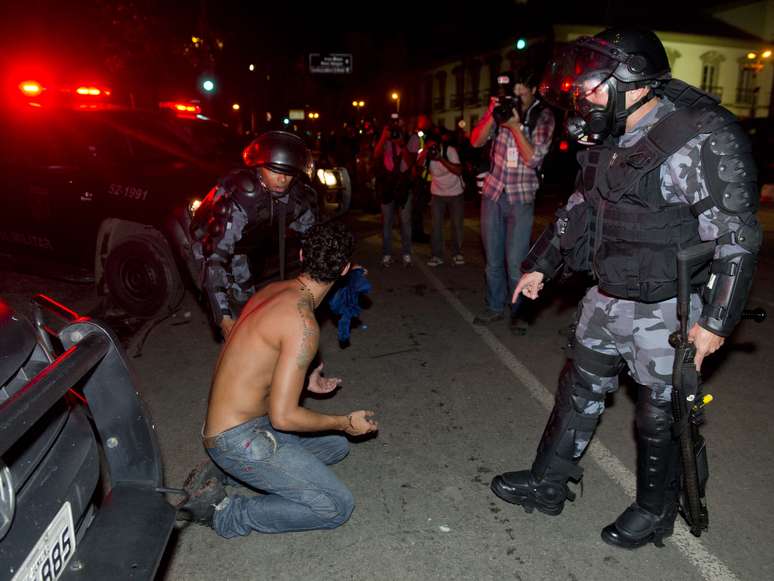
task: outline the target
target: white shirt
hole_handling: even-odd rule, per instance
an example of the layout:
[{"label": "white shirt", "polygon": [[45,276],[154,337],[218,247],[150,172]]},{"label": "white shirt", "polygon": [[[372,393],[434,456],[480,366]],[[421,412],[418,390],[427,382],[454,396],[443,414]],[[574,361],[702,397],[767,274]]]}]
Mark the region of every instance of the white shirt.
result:
[{"label": "white shirt", "polygon": [[[450,171],[439,161],[432,160],[429,165],[429,170],[432,177],[431,184],[431,194],[434,195],[451,197],[462,194],[464,190],[462,178]],[[456,164],[460,163],[459,155],[454,147],[450,145],[446,149],[446,159],[450,162]],[[439,145],[439,150],[443,153],[443,146]]]}]

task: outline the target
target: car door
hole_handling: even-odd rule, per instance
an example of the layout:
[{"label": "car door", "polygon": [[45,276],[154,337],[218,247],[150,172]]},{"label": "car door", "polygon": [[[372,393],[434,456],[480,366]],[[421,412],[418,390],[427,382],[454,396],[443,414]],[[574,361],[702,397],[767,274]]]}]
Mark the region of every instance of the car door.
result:
[{"label": "car door", "polygon": [[51,212],[50,230],[60,249],[68,258],[84,265],[93,265],[98,230],[103,220],[113,215],[115,202],[111,190],[112,184],[122,181],[122,177],[125,172],[122,161],[128,157],[128,145],[125,137],[99,122],[101,113],[85,111],[81,112],[74,111],[67,115],[59,116],[53,126],[54,136],[67,152],[67,164],[63,169],[68,180],[66,186],[59,189],[49,200]]},{"label": "car door", "polygon": [[114,127],[124,133],[128,142],[130,153],[126,163],[126,180],[120,185],[116,201],[123,204],[127,213],[136,213],[137,218],[154,219],[153,225],[160,227],[164,220],[174,209],[186,207],[192,199],[203,197],[219,176],[215,168],[206,160],[197,155],[193,148],[167,127],[162,116],[149,112],[126,113],[122,116],[116,116],[111,119]]},{"label": "car door", "polygon": [[38,114],[24,114],[4,123],[2,129],[4,137],[0,159],[0,196],[2,196],[3,210],[0,214],[0,239],[12,254],[32,254],[54,259],[70,259],[74,256],[72,243],[79,235],[79,214],[69,201],[78,196],[81,189],[82,171],[74,161],[71,148],[66,135],[61,132],[61,120],[57,114],[42,112]]}]

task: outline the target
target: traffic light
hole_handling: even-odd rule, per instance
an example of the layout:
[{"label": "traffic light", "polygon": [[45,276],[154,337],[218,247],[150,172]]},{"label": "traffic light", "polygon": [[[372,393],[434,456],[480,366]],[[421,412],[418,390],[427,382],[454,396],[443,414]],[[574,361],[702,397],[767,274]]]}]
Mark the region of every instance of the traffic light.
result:
[{"label": "traffic light", "polygon": [[213,80],[209,79],[204,79],[201,84],[202,90],[208,93],[210,93],[214,92],[215,88],[215,84]]},{"label": "traffic light", "polygon": [[515,42],[515,46],[517,50],[522,50],[526,49],[527,45],[527,39],[523,37],[519,37]]}]

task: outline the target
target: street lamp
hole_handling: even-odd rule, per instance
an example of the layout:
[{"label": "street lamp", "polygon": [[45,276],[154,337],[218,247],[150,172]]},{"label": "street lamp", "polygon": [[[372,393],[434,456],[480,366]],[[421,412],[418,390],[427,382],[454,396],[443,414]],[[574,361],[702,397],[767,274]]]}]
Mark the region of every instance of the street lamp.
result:
[{"label": "street lamp", "polygon": [[391,96],[392,100],[396,101],[396,113],[398,113],[399,115],[400,109],[400,96],[398,92],[392,92]]},{"label": "street lamp", "polygon": [[[761,51],[751,51],[746,54],[747,63],[743,65],[743,69],[751,71],[752,77],[752,85],[757,85],[757,76],[763,68],[766,63],[771,59],[772,53],[771,49],[765,49]],[[750,97],[750,117],[755,119],[757,104],[758,94],[760,87],[754,86]],[[774,95],[770,95],[769,115],[774,104]],[[774,90],[774,77],[771,84]]]}]

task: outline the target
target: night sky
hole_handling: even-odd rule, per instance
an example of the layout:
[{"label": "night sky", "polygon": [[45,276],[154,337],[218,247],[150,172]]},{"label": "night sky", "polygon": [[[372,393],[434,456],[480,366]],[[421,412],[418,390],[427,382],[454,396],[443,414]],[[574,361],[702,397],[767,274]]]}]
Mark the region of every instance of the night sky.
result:
[{"label": "night sky", "polygon": [[[611,2],[438,2],[423,6],[416,2],[345,3],[325,2],[325,12],[302,3],[293,6],[283,1],[283,10],[265,11],[268,3],[203,0],[93,0],[89,2],[30,0],[1,8],[2,70],[8,72],[28,63],[46,63],[63,75],[68,71],[86,71],[93,76],[105,75],[115,85],[123,84],[136,90],[139,84],[155,97],[183,97],[195,82],[192,75],[208,70],[217,74],[224,90],[214,99],[286,99],[285,107],[318,106],[337,116],[353,98],[368,98],[370,103],[386,100],[385,94],[410,79],[410,74],[446,59],[498,47],[522,35],[544,35],[555,21],[605,25],[635,22],[656,28],[666,23],[699,33],[703,10],[715,2]],[[354,68],[352,75],[307,75],[308,53],[343,52],[353,54]],[[193,34],[224,42],[212,63],[184,63],[179,52]],[[247,66],[254,62],[258,75],[247,75]],[[364,10],[383,10],[386,14],[364,15]]]}]

